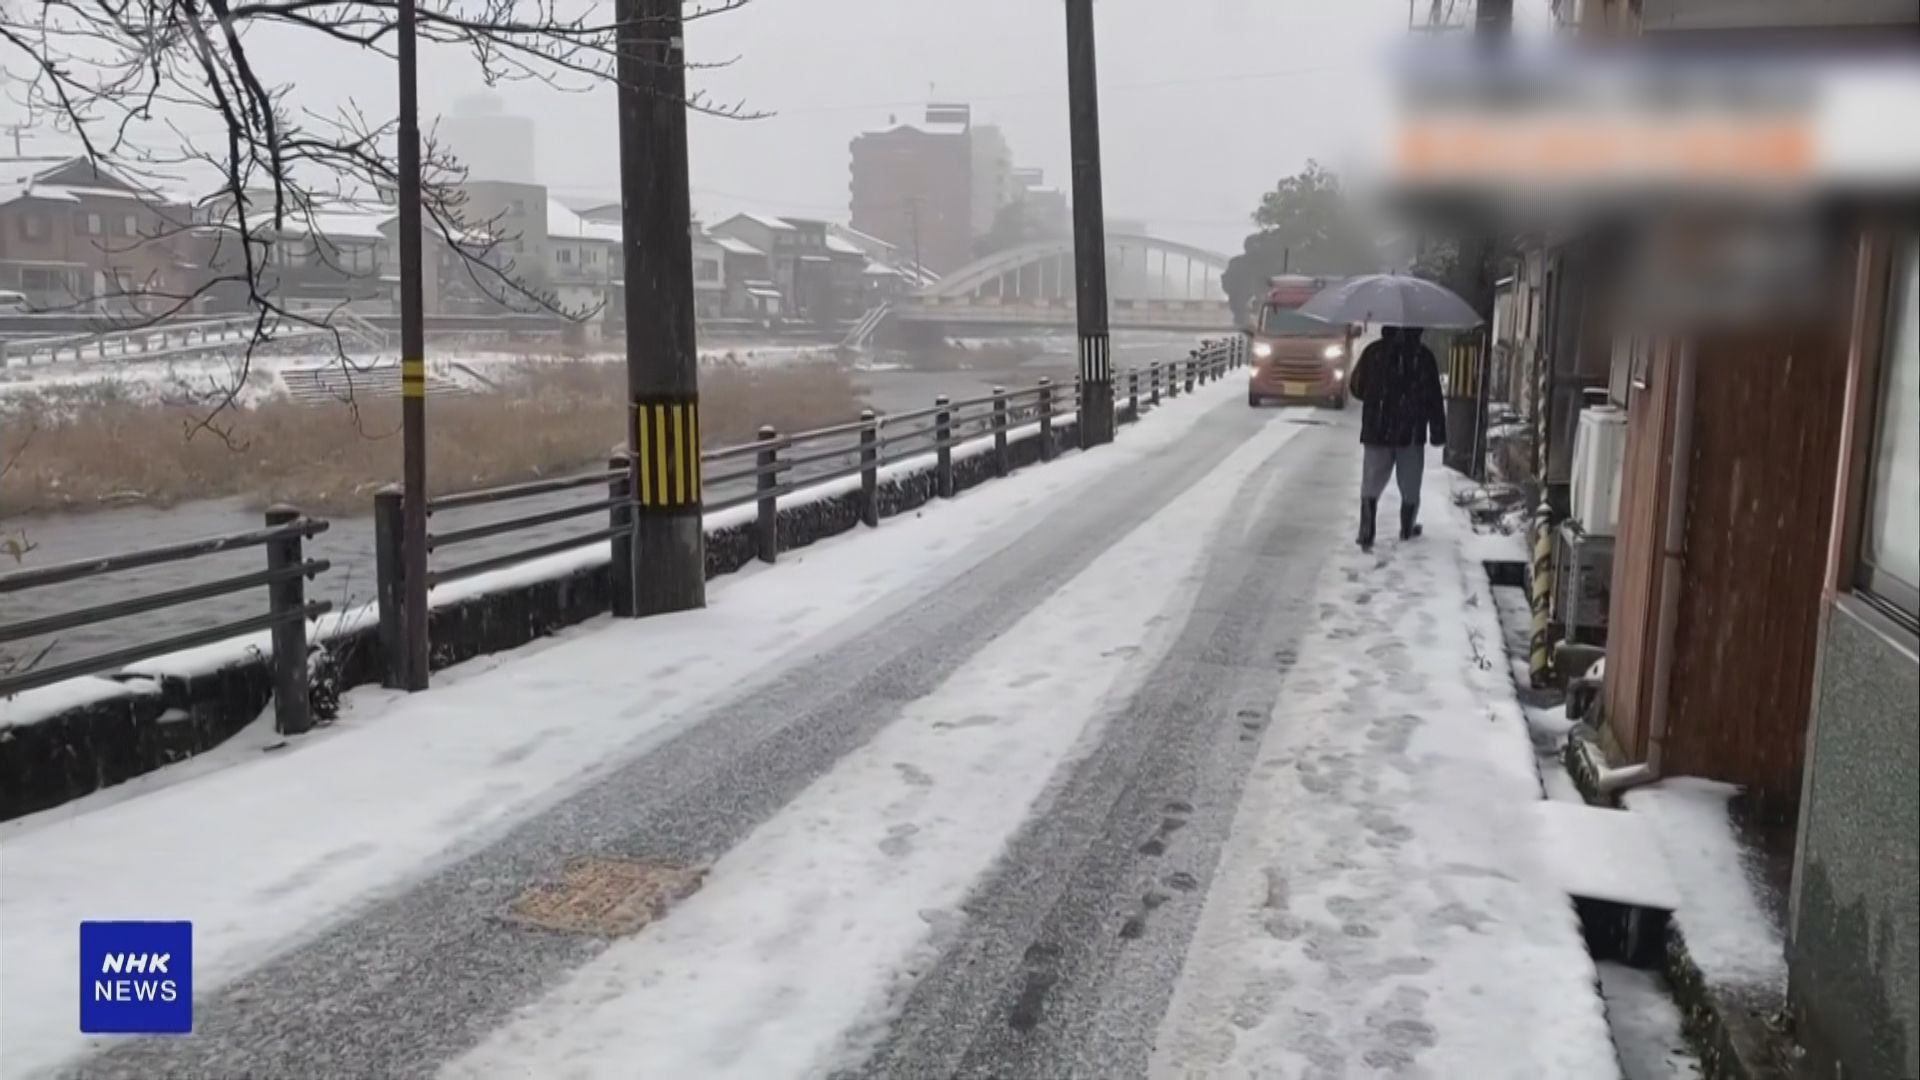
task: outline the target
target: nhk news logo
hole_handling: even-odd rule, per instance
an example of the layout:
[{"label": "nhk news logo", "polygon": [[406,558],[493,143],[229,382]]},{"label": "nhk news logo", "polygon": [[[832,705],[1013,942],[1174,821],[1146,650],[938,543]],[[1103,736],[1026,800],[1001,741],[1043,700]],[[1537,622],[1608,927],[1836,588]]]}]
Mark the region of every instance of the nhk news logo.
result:
[{"label": "nhk news logo", "polygon": [[80,1031],[93,1034],[189,1033],[192,1029],[192,923],[186,922],[113,921],[80,923]]}]

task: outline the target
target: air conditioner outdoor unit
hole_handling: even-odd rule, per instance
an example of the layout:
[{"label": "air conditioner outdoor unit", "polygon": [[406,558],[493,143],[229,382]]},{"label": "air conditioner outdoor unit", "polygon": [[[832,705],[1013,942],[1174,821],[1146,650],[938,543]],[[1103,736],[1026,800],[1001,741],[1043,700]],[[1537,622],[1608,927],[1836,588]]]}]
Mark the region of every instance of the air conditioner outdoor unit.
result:
[{"label": "air conditioner outdoor unit", "polygon": [[1587,407],[1581,412],[1576,426],[1573,457],[1570,475],[1570,515],[1585,535],[1611,537],[1617,532],[1621,478],[1627,435],[1627,414],[1625,410],[1609,406]]}]

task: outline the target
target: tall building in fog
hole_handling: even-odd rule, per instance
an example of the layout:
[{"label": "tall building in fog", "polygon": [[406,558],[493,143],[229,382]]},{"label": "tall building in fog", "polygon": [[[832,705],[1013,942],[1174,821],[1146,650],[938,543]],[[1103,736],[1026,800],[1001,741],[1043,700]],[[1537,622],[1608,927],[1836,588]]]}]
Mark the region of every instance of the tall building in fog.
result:
[{"label": "tall building in fog", "polygon": [[975,239],[992,229],[997,212],[1014,197],[1013,168],[1008,144],[998,127],[973,125],[967,105],[928,105],[922,124],[895,125],[887,130],[860,135],[851,143],[851,228],[893,244],[904,257],[938,273],[946,273],[972,260]]},{"label": "tall building in fog", "polygon": [[970,158],[971,162],[971,231],[974,238],[982,237],[992,228],[998,211],[1014,199],[1012,154],[1008,142],[997,126],[982,125],[971,128]]},{"label": "tall building in fog", "polygon": [[435,138],[466,167],[470,181],[537,184],[535,123],[531,118],[509,114],[497,95],[478,94],[461,98],[455,104],[452,114],[439,118]]}]

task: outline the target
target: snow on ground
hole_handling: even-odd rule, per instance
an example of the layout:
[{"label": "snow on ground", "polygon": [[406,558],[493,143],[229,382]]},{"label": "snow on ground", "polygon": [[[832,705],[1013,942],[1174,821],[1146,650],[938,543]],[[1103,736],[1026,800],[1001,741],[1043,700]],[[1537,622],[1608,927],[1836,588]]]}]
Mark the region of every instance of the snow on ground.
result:
[{"label": "snow on ground", "polygon": [[[1617,1077],[1617,1059],[1574,911],[1528,838],[1525,813],[1542,795],[1525,724],[1504,666],[1493,600],[1482,569],[1460,555],[1467,524],[1444,512],[1428,522],[1428,537],[1413,545],[1389,540],[1371,557],[1353,552],[1330,562],[1318,595],[1321,617],[1292,660],[1169,1012],[1160,1030],[1152,1075],[1170,1077],[1336,1077],[1380,1072],[1411,1077],[1535,1080]],[[1426,505],[1448,507],[1445,476],[1429,473]]]},{"label": "snow on ground", "polygon": [[[137,402],[159,402],[230,386],[242,376],[248,377],[237,400],[248,407],[286,394],[282,373],[296,369],[339,369],[340,357],[323,349],[290,353],[262,352],[248,358],[238,349],[231,352],[189,355],[171,359],[92,360],[30,366],[17,364],[0,370],[0,397],[36,393],[71,394],[97,388]],[[624,353],[612,348],[579,354],[557,351],[516,350],[510,346],[436,346],[430,343],[428,361],[431,374],[471,388],[483,385],[473,372],[485,379],[525,364],[563,362],[624,362]],[[755,339],[702,345],[698,353],[702,362],[769,366],[836,359],[830,344],[779,339]],[[357,368],[397,366],[398,352],[351,352]]]},{"label": "snow on ground", "polygon": [[1724,784],[1693,778],[1674,778],[1624,793],[1623,802],[1629,810],[1647,817],[1676,879],[1682,903],[1673,916],[1686,941],[1688,953],[1709,983],[1722,986],[1762,988],[1783,993],[1786,975],[1782,932],[1760,903],[1760,887],[1746,863],[1726,805],[1738,789]]},{"label": "snow on ground", "polygon": [[[1245,479],[1301,428],[1271,423],[1160,513],[1118,543],[894,721],[716,863],[701,891],[647,932],[615,944],[442,1073],[450,1077],[630,1077],[636,1060],[660,1077],[761,1078],[822,1075],[858,1049],[844,1033],[879,1029],[882,1012],[934,953],[941,928],[965,917],[958,909],[972,883],[992,865],[1061,764],[1097,738],[1102,706],[1128,698],[1186,620],[1209,541],[1222,519],[1237,518],[1234,498]],[[1071,652],[1078,660],[1066,666],[1047,660]]]},{"label": "snow on ground", "polygon": [[12,727],[36,723],[51,716],[99,702],[132,694],[158,694],[160,688],[145,680],[121,681],[87,675],[6,697],[0,697],[0,734]]},{"label": "snow on ground", "polygon": [[747,571],[713,583],[705,611],[641,621],[596,621],[522,650],[441,673],[432,692],[410,696],[367,687],[347,694],[342,715],[324,738],[303,737],[270,754],[135,798],[23,819],[1,835],[0,1038],[9,1074],[34,1072],[85,1048],[72,1020],[77,991],[77,924],[83,919],[188,918],[196,923],[195,992],[205,994],[351,910],[466,854],[587,778],[668,739],[718,702],[951,581],[1044,520],[1029,507],[1078,490],[1096,476],[1128,468],[1179,439],[1239,388],[1223,379],[1122,430],[1119,443],[981,486],[948,503],[791,554],[778,567]]},{"label": "snow on ground", "polygon": [[1683,1020],[1662,977],[1657,973],[1639,970],[1616,963],[1602,962],[1597,965],[1609,1021],[1614,1031],[1624,1080],[1699,1080],[1705,1073],[1683,1034]]}]

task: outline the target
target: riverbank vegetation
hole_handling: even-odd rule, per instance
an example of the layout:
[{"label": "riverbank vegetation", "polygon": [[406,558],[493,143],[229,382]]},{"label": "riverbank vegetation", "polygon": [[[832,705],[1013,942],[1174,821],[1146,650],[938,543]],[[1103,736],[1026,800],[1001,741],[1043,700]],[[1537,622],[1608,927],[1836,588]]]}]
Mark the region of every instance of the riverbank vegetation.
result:
[{"label": "riverbank vegetation", "polygon": [[[189,406],[135,399],[112,382],[67,385],[0,397],[0,460],[9,463],[0,479],[0,518],[133,502],[164,505],[197,498],[242,497],[256,507],[283,501],[315,513],[367,513],[374,489],[399,479],[401,464],[399,402],[391,399],[309,405],[271,398],[236,413],[227,441],[202,431],[188,438],[196,412]],[[626,372],[620,363],[581,361],[518,364],[478,392],[428,401],[428,484],[435,493],[523,481],[575,471],[603,462],[626,438]],[[709,447],[749,441],[762,423],[790,432],[855,418],[861,403],[845,370],[828,362],[779,366],[707,365],[702,368],[702,436]]]}]

